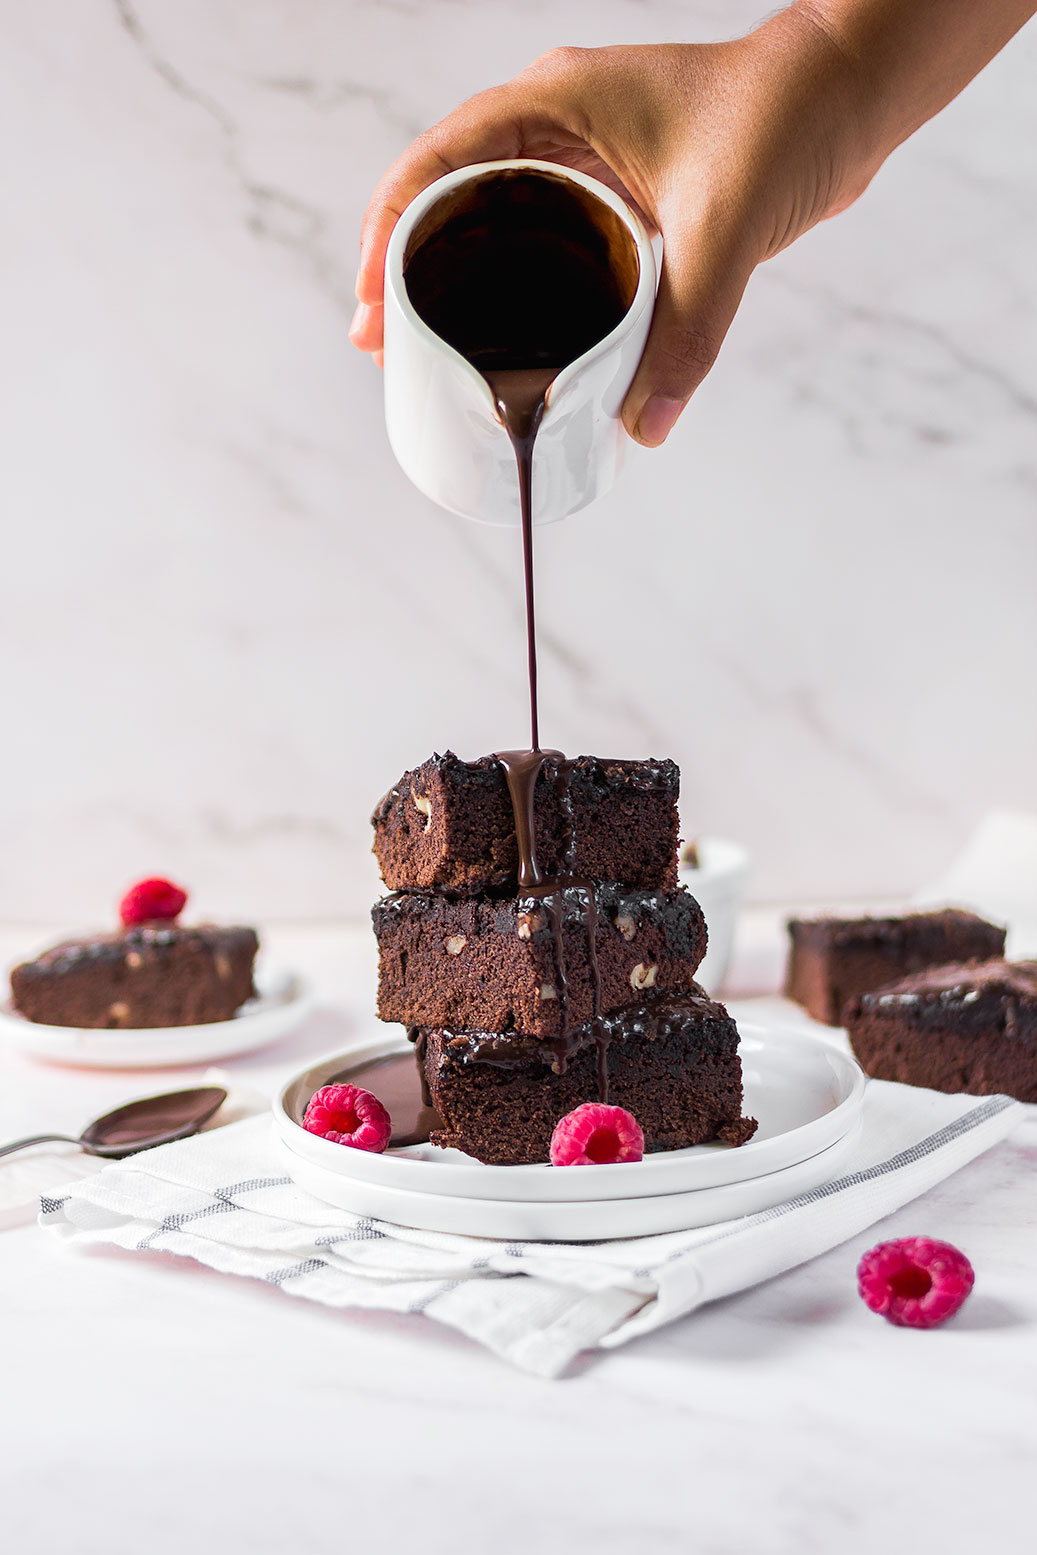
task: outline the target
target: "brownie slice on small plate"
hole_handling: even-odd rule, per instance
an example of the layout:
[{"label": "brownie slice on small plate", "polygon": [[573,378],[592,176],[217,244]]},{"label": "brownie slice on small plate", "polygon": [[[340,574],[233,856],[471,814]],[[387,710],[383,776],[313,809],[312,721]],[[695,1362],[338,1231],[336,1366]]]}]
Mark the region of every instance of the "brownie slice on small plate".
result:
[{"label": "brownie slice on small plate", "polygon": [[11,970],[12,1006],[29,1020],[38,1024],[89,1029],[137,1029],[178,1027],[229,1020],[253,994],[253,967],[258,947],[258,937],[251,927],[204,925],[189,928],[165,921],[132,925],[115,932],[62,943]]},{"label": "brownie slice on small plate", "polygon": [[1007,1094],[1025,1102],[1037,1103],[1037,961],[1013,963],[998,959],[971,965],[954,964],[924,971],[857,997],[846,1010],[846,1026],[855,1056],[869,1076],[952,1093]]},{"label": "brownie slice on small plate", "polygon": [[1005,931],[969,912],[951,908],[892,917],[793,919],[788,924],[790,945],[785,984],[785,995],[803,1005],[815,1020],[832,1025],[841,1025],[844,1007],[851,998],[899,978],[932,966],[1004,955]]}]

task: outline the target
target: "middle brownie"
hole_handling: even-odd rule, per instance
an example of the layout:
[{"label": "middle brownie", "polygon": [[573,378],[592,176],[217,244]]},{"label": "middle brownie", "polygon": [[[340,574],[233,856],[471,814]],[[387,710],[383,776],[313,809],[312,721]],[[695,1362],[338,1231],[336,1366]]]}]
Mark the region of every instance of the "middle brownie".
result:
[{"label": "middle brownie", "polygon": [[569,885],[547,898],[525,895],[503,901],[447,898],[429,893],[395,893],[376,904],[371,915],[379,947],[379,1018],[408,1025],[503,1033],[517,1030],[536,1037],[556,1036],[593,1018],[596,986],[601,1014],[616,1010],[647,989],[687,990],[706,951],[706,926],[699,904],[683,889],[663,892],[600,884],[594,888],[593,910],[589,910],[584,887]]}]

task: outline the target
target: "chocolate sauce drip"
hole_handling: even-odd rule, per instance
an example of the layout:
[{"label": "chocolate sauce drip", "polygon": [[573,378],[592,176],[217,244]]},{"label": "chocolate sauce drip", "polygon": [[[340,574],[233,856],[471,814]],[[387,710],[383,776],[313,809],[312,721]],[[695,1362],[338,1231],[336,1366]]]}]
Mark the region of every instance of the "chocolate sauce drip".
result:
[{"label": "chocolate sauce drip", "polygon": [[505,772],[514,816],[518,862],[518,883],[521,890],[538,887],[544,879],[536,858],[535,831],[535,792],[537,781],[547,758],[561,758],[561,753],[534,748],[530,750],[503,751],[495,753]]},{"label": "chocolate sauce drip", "polygon": [[570,1006],[570,986],[567,971],[564,938],[564,885],[568,883],[557,880],[543,885],[536,894],[541,896],[548,914],[552,937],[555,989],[560,1008],[560,1030],[564,1035],[570,1028],[569,1012]]},{"label": "chocolate sauce drip", "polygon": [[420,1087],[422,1103],[425,1108],[432,1110],[433,1106],[431,1091],[424,1072],[424,1063],[427,1047],[427,1036],[424,1030],[418,1027],[408,1027],[407,1032],[408,1039],[414,1044],[414,1054],[420,1080]]},{"label": "chocolate sauce drip", "polygon": [[566,826],[566,840],[560,870],[562,876],[572,876],[576,844],[574,807],[572,796],[572,780],[576,762],[561,758],[555,770],[553,784]]},{"label": "chocolate sauce drip", "polygon": [[535,621],[535,598],[533,556],[532,469],[535,440],[545,409],[548,390],[560,370],[559,365],[521,369],[483,368],[483,375],[489,384],[499,413],[515,452],[519,485],[524,576],[530,721],[530,752],[539,752],[538,684]]},{"label": "chocolate sauce drip", "polygon": [[598,916],[593,884],[587,881],[584,886],[585,906],[585,920],[587,931],[588,957],[592,981],[592,1013],[591,1026],[597,1048],[597,1072],[599,1099],[603,1104],[608,1102],[608,1049],[610,1038],[602,1022],[601,997],[601,983],[597,957],[596,940]]},{"label": "chocolate sauce drip", "polygon": [[[515,452],[519,486],[524,576],[530,720],[530,750],[498,752],[505,771],[514,813],[520,890],[542,902],[551,926],[555,980],[563,1035],[569,1030],[569,992],[563,931],[563,888],[576,886],[581,890],[592,980],[600,1098],[607,1100],[607,1032],[601,1021],[600,981],[596,951],[597,914],[593,883],[571,875],[574,845],[570,791],[572,766],[559,752],[540,749],[533,551],[533,453],[550,388],[560,371],[608,335],[619,324],[634,298],[638,281],[638,254],[624,225],[608,205],[562,176],[514,169],[485,175],[444,196],[427,212],[412,234],[404,261],[405,286],[416,311],[432,329],[469,360],[485,378]],[[555,761],[554,783],[570,825],[566,856],[556,878],[546,881],[536,861],[534,789],[547,759]]]}]

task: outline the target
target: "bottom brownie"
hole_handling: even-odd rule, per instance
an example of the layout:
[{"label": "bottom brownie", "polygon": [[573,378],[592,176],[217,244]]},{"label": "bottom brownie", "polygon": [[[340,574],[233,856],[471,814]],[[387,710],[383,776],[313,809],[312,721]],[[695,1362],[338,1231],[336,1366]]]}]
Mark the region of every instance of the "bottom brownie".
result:
[{"label": "bottom brownie", "polygon": [[596,1031],[589,1022],[563,1039],[540,1039],[520,1034],[461,1033],[422,1029],[415,1033],[425,1085],[444,1126],[432,1135],[433,1143],[459,1149],[487,1164],[529,1164],[548,1161],[551,1135],[558,1120],[582,1103],[603,1098],[631,1112],[640,1124],[648,1151],[677,1149],[720,1138],[734,1145],[744,1143],[756,1129],[756,1121],[742,1117],[742,1084],[736,1025],[724,1008],[698,989],[686,994],[666,994],[603,1018]]},{"label": "bottom brownie", "polygon": [[866,1072],[874,1077],[951,1093],[1008,1094],[1024,1102],[1037,1103],[1037,962],[1012,963],[996,960],[971,965],[955,964],[919,973],[857,998],[846,1010],[846,1025],[853,1051]]}]

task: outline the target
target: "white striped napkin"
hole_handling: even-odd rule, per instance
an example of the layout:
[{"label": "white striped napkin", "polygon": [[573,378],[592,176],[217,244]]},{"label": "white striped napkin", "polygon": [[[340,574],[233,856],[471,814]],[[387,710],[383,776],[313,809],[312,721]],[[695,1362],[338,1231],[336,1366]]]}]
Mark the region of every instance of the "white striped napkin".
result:
[{"label": "white striped napkin", "polygon": [[74,1244],[113,1244],[123,1249],[162,1250],[196,1260],[218,1271],[258,1278],[292,1295],[340,1308],[373,1308],[427,1315],[468,1335],[528,1372],[557,1377],[583,1349],[619,1345],[710,1302],[776,1275],[850,1238],[948,1176],[1008,1134],[1024,1110],[1007,1097],[952,1096],[873,1081],[866,1091],[862,1137],[842,1176],[774,1208],[709,1228],[621,1242],[578,1244],[503,1242],[415,1231],[335,1210],[296,1188],[284,1174],[268,1118],[255,1118],[120,1162],[41,1201],[41,1220]]}]

